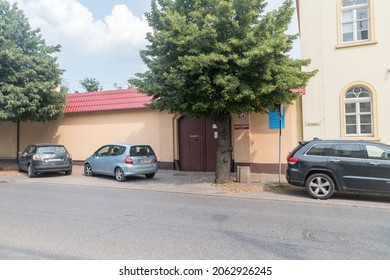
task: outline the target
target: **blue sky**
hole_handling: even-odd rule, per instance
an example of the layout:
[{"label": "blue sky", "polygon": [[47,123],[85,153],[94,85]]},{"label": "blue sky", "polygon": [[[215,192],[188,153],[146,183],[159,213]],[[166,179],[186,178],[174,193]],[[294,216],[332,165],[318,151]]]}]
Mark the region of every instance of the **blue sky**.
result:
[{"label": "blue sky", "polygon": [[[127,87],[127,80],[136,73],[146,71],[145,66],[139,56],[139,50],[144,49],[147,42],[144,35],[150,30],[143,13],[150,11],[150,0],[105,0],[101,1],[91,0],[9,0],[9,2],[18,2],[18,6],[25,14],[33,28],[40,28],[43,38],[51,45],[61,44],[61,52],[57,54],[60,67],[65,70],[63,77],[65,84],[69,87],[71,92],[83,90],[79,83],[86,77],[95,78],[105,90],[114,88],[114,84],[123,87]],[[269,0],[269,9],[274,9],[281,5],[284,0]],[[290,28],[290,33],[297,33],[298,28],[295,16]],[[298,43],[291,54],[295,57],[299,56]]]}]

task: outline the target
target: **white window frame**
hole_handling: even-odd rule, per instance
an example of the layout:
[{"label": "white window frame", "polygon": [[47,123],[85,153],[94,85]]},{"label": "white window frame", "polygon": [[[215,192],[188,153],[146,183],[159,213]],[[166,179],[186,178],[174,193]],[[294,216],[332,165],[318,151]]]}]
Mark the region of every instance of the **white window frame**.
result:
[{"label": "white window frame", "polygon": [[[344,6],[342,3],[341,18],[342,42],[345,43],[350,43],[362,41],[366,41],[370,40],[370,13],[369,0],[366,0],[366,3],[350,5],[351,6]],[[344,38],[344,34],[347,32],[344,32],[344,25],[347,24],[352,24],[352,33],[353,37],[352,40],[345,41]],[[359,23],[361,23],[362,22],[367,22],[367,38],[361,39],[359,39],[359,32],[361,32],[364,30],[359,30]],[[362,19],[358,19],[358,11],[361,10],[366,10],[367,14],[367,18]],[[343,15],[347,13],[352,13],[352,17],[350,20],[344,21],[344,19]]]},{"label": "white window frame", "polygon": [[[366,87],[362,86],[353,86],[345,93],[344,100],[344,109],[345,131],[345,136],[373,136],[374,134],[373,108],[373,101],[371,92]],[[371,133],[362,133],[361,129],[362,121],[361,123],[362,116],[366,116],[370,114],[370,121],[369,125],[371,126]],[[347,123],[347,116],[355,116],[356,122],[354,125],[356,128],[356,133],[347,133],[348,130],[347,127],[352,125]],[[370,112],[361,112],[360,107],[360,103],[370,103]],[[355,104],[355,112],[348,113],[346,107],[347,104]],[[359,96],[363,93],[367,93],[370,97],[363,97]],[[354,98],[346,97],[352,94],[356,96]]]},{"label": "white window frame", "polygon": [[[347,0],[338,0],[337,9],[337,21],[338,36],[336,48],[342,48],[351,47],[370,44],[377,44],[375,37],[374,11],[375,9],[373,0],[369,0],[365,3],[354,4],[356,0],[349,0],[352,5],[347,6],[343,3]],[[360,27],[358,25],[360,21],[367,21],[367,38],[363,39],[359,39],[359,33],[362,31],[357,29]],[[344,24],[348,24],[346,23],[352,24],[352,40],[344,41],[344,34],[346,34]],[[367,8],[367,18],[363,19],[357,19],[358,10]],[[352,13],[352,18],[343,18],[343,14],[347,12]]]}]

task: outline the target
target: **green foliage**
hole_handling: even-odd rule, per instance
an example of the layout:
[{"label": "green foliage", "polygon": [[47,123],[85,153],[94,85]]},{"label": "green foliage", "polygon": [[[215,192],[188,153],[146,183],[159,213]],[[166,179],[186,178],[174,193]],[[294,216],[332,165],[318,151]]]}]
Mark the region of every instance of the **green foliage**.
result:
[{"label": "green foliage", "polygon": [[57,89],[60,84],[60,77],[63,71],[59,69],[55,58],[52,54],[59,51],[60,46],[47,46],[39,33],[41,30],[31,30],[29,23],[22,13],[15,4],[11,6],[7,1],[0,0],[0,120],[17,122],[30,120],[31,121],[43,121],[57,119],[62,117],[62,110],[65,104],[65,94]]},{"label": "green foliage", "polygon": [[80,84],[87,92],[91,92],[102,91],[103,89],[103,87],[99,85],[101,84],[94,78],[90,78],[88,77],[81,81],[80,80]]},{"label": "green foliage", "polygon": [[282,103],[290,103],[299,96],[290,89],[304,87],[315,72],[302,72],[301,67],[309,64],[308,60],[293,59],[288,54],[297,35],[285,34],[294,11],[292,0],[286,0],[280,9],[265,13],[266,1],[260,0],[153,0],[151,13],[146,14],[149,24],[154,30],[146,36],[150,43],[145,50],[141,51],[141,56],[148,68],[147,72],[137,74],[137,78],[129,80],[130,85],[138,87],[142,91],[153,97],[152,108],[164,110],[185,115],[200,116],[208,115],[221,116],[232,113],[249,112],[259,112],[277,108]]}]

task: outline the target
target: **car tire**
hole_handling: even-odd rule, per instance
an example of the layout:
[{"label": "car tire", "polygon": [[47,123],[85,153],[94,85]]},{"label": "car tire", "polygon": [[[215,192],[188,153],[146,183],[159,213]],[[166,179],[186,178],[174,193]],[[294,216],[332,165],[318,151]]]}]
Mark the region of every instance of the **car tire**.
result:
[{"label": "car tire", "polygon": [[325,174],[321,173],[316,173],[311,175],[307,178],[305,186],[308,193],[308,194],[314,198],[324,200],[330,198],[333,194],[335,190],[335,185],[333,179],[329,176]]},{"label": "car tire", "polygon": [[126,179],[126,177],[123,170],[119,167],[118,166],[115,170],[115,179],[119,182],[124,182]]},{"label": "car tire", "polygon": [[27,169],[28,177],[31,178],[35,177],[36,176],[36,172],[33,171],[31,164],[29,164]]},{"label": "car tire", "polygon": [[84,175],[89,177],[94,175],[94,173],[93,173],[91,165],[87,163],[87,164],[84,165]]},{"label": "car tire", "polygon": [[154,177],[155,175],[155,173],[148,173],[150,174],[145,174],[146,178],[150,179]]}]

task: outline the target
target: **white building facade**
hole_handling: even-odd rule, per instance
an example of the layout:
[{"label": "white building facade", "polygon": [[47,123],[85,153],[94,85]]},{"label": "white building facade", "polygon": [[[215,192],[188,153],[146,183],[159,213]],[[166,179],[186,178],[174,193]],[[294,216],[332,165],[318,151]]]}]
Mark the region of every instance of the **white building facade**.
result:
[{"label": "white building facade", "polygon": [[297,5],[301,39],[301,53],[303,59],[310,58],[311,63],[307,70],[318,69],[317,75],[311,79],[306,89],[306,93],[302,98],[303,138],[307,140],[317,137],[324,139],[360,139],[385,142],[390,144],[390,19],[390,0],[297,0]]}]

